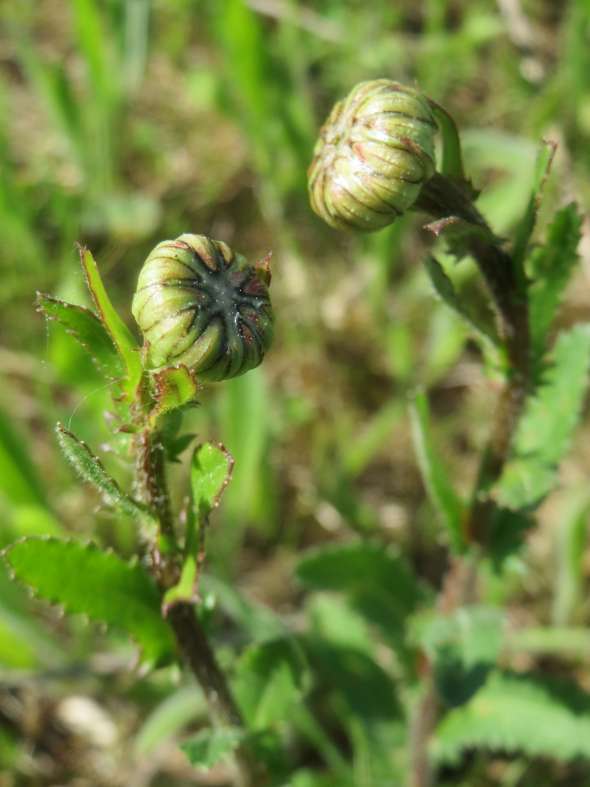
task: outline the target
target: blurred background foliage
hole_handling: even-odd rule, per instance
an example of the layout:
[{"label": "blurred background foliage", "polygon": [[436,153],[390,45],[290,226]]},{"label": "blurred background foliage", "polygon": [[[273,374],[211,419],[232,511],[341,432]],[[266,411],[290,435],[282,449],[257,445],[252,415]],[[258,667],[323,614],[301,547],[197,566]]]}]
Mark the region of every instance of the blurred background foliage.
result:
[{"label": "blurred background foliage", "polygon": [[[318,128],[331,104],[362,79],[387,77],[419,86],[453,114],[462,132],[468,169],[482,196],[480,206],[498,233],[508,234],[528,202],[539,141],[545,136],[560,145],[543,212],[576,198],[584,213],[590,197],[590,1],[540,0],[315,0],[23,0],[0,3],[0,379],[0,544],[31,534],[67,533],[95,539],[129,556],[139,549],[135,528],[99,507],[93,492],[76,484],[57,451],[52,426],[59,419],[98,449],[117,478],[131,478],[103,416],[110,398],[84,353],[57,327],[48,329],[32,305],[38,289],[81,303],[86,297],[74,250],[75,240],[92,248],[120,313],[127,317],[140,264],[157,241],[190,231],[222,239],[253,260],[273,250],[276,340],[263,366],[244,377],[208,388],[184,425],[202,438],[222,439],[236,458],[235,476],[211,532],[209,595],[221,656],[247,639],[260,639],[286,625],[321,633],[316,668],[329,694],[335,662],[329,648],[346,647],[353,657],[339,661],[341,683],[351,689],[334,707],[358,707],[354,684],[363,676],[373,688],[372,727],[347,729],[357,775],[343,775],[342,755],[304,711],[293,722],[309,745],[310,766],[318,750],[340,780],[310,781],[304,772],[292,785],[382,784],[365,773],[378,736],[402,736],[396,710],[379,706],[381,688],[406,669],[394,626],[379,638],[366,630],[383,612],[371,585],[349,603],[329,592],[306,596],[293,573],[302,549],[359,535],[394,545],[429,587],[436,587],[445,565],[446,546],[426,497],[412,448],[406,400],[418,384],[427,387],[437,442],[458,488],[468,491],[487,431],[496,383],[459,320],[434,298],[420,260],[431,242],[413,215],[372,236],[356,237],[334,233],[311,214],[306,196],[306,173]],[[206,778],[191,770],[170,740],[206,714],[197,690],[169,669],[135,680],[132,645],[81,620],[65,621],[0,578],[0,785],[144,785],[225,784],[223,772]],[[499,581],[490,576],[485,599],[505,607],[510,622],[522,627],[588,625],[588,561],[585,555],[589,506],[590,429],[584,426],[562,471],[560,489],[542,508],[539,528]],[[589,770],[514,758],[474,759],[449,771],[448,785],[590,785]],[[590,249],[586,226],[581,268],[561,317],[565,325],[590,317]],[[589,686],[588,637],[580,636],[567,664]],[[560,675],[559,658],[536,653],[533,642],[519,659]],[[456,271],[465,293],[473,288],[474,270],[467,260]],[[179,490],[187,472],[181,462],[173,481]]]}]

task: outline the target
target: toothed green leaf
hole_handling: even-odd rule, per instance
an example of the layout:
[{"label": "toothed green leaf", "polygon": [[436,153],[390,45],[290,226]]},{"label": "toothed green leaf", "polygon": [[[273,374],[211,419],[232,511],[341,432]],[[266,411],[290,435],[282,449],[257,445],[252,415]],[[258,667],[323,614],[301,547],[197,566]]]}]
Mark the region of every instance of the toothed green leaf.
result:
[{"label": "toothed green leaf", "polygon": [[62,605],[67,612],[85,614],[91,619],[103,622],[128,632],[142,649],[144,661],[151,665],[158,665],[170,660],[175,650],[171,631],[160,615],[160,595],[152,580],[140,564],[127,562],[113,553],[101,551],[96,545],[56,539],[29,538],[18,542],[6,548],[3,554],[16,579],[30,588],[34,593],[49,602]]},{"label": "toothed green leaf", "polygon": [[578,757],[590,758],[590,697],[575,686],[563,686],[527,677],[496,673],[492,675],[486,684],[469,703],[448,713],[438,727],[431,750],[436,760],[456,764],[465,750],[474,748],[505,752],[512,754],[521,753],[530,757],[550,757],[563,763]]},{"label": "toothed green leaf", "polygon": [[87,284],[99,316],[114,344],[125,365],[127,379],[125,385],[125,389],[129,397],[133,398],[142,373],[142,366],[138,346],[131,333],[114,308],[106,291],[94,259],[90,251],[80,246],[80,257]]},{"label": "toothed green leaf", "polygon": [[213,443],[205,443],[195,449],[191,465],[191,484],[194,509],[197,515],[206,516],[217,506],[222,495],[230,480],[233,467],[233,459],[227,450],[222,445]]},{"label": "toothed green leaf", "polygon": [[153,516],[147,508],[123,493],[118,484],[106,471],[100,460],[93,454],[87,445],[66,429],[59,422],[56,426],[56,431],[58,442],[67,460],[82,480],[92,484],[100,493],[105,503],[121,513],[143,521],[150,520],[155,523]]},{"label": "toothed green leaf", "polygon": [[77,342],[88,352],[99,371],[106,376],[113,379],[121,377],[123,373],[123,367],[119,356],[112,341],[103,324],[93,312],[84,307],[68,303],[38,291],[36,301],[38,310],[50,321],[55,321],[64,327],[67,333],[74,337]]},{"label": "toothed green leaf", "polygon": [[494,493],[495,497],[502,506],[515,510],[538,504],[554,486],[558,465],[568,450],[573,433],[580,417],[583,400],[587,389],[590,364],[590,325],[579,325],[559,336],[554,349],[551,365],[545,373],[544,380],[528,403],[518,428],[511,457],[505,467]]},{"label": "toothed green leaf", "polygon": [[211,511],[219,504],[220,499],[230,480],[234,462],[232,456],[221,444],[206,443],[198,446],[194,451],[191,466],[192,507],[187,524],[185,552],[181,575],[178,583],[167,591],[164,598],[165,608],[181,600],[192,601],[195,596],[199,579],[199,570],[205,555],[205,537]]},{"label": "toothed green leaf", "polygon": [[534,229],[545,183],[550,172],[556,149],[556,144],[544,140],[538,152],[535,165],[532,192],[524,215],[516,232],[516,240],[514,245],[513,256],[514,263],[518,270],[522,270],[522,266],[525,258],[529,242]]},{"label": "toothed green leaf", "polygon": [[531,338],[534,355],[538,360],[544,352],[548,336],[566,287],[578,260],[576,252],[581,232],[581,217],[577,211],[576,206],[572,204],[564,208],[557,213],[548,231],[547,239],[544,245],[534,250],[530,256],[527,265],[532,284],[529,289]]}]

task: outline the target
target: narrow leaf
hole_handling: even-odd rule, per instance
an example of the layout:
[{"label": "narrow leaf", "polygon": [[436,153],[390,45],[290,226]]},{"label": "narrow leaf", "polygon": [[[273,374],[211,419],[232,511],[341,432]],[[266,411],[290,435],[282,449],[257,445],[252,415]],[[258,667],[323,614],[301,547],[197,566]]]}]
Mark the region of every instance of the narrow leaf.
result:
[{"label": "narrow leaf", "polygon": [[425,259],[425,266],[432,285],[438,297],[460,317],[476,335],[487,343],[496,346],[500,344],[495,327],[492,321],[485,323],[480,315],[475,315],[470,307],[470,299],[462,299],[457,293],[453,283],[440,264],[433,256],[429,255]]},{"label": "narrow leaf", "polygon": [[127,391],[129,395],[133,396],[140,379],[142,371],[142,365],[137,345],[131,333],[114,308],[106,291],[94,259],[90,251],[83,247],[79,247],[81,263],[89,290],[100,318],[125,364],[127,375]]},{"label": "narrow leaf", "polygon": [[128,632],[142,648],[144,660],[152,666],[169,660],[174,652],[174,643],[171,631],[160,615],[160,598],[158,590],[142,566],[137,563],[128,563],[113,553],[101,551],[96,545],[48,538],[31,538],[17,542],[6,549],[3,554],[16,579],[29,586],[36,595],[52,603],[62,605],[67,612],[87,614],[91,619],[107,623]]},{"label": "narrow leaf", "polygon": [[588,528],[590,520],[590,496],[586,490],[570,497],[568,508],[560,517],[561,521],[557,535],[558,541],[556,545],[556,572],[552,621],[558,626],[564,626],[572,621],[584,598],[585,564],[588,541]]},{"label": "narrow leaf", "polygon": [[100,460],[94,455],[86,444],[65,428],[62,424],[58,423],[56,427],[56,431],[58,442],[66,458],[81,479],[94,486],[101,495],[105,503],[120,512],[139,520],[154,520],[153,516],[146,507],[131,498],[122,491],[116,481],[108,474]]},{"label": "narrow leaf", "polygon": [[176,736],[188,723],[207,718],[207,705],[202,691],[198,686],[184,686],[165,697],[149,714],[142,723],[140,728],[136,734],[133,747],[137,755],[142,756],[149,755],[163,744]]},{"label": "narrow leaf", "polygon": [[532,192],[524,215],[516,231],[516,239],[512,256],[517,269],[521,271],[523,266],[531,236],[535,226],[537,215],[541,202],[545,183],[550,173],[557,146],[554,142],[544,140],[538,152],[535,165]]},{"label": "narrow leaf", "polygon": [[246,719],[253,729],[261,729],[286,718],[291,707],[299,703],[308,687],[309,678],[306,659],[301,649],[294,640],[282,637],[274,640],[251,646],[241,657],[237,666],[234,687],[235,693]]},{"label": "narrow leaf", "polygon": [[587,661],[590,656],[590,632],[587,627],[573,627],[557,626],[555,627],[533,627],[509,632],[505,645],[508,653],[525,653],[537,656],[553,656],[561,659],[566,658]]},{"label": "narrow leaf", "polygon": [[580,239],[581,227],[581,218],[574,204],[564,208],[557,213],[549,229],[545,244],[532,252],[528,261],[528,272],[532,282],[529,290],[531,339],[534,353],[537,359],[543,354],[550,329],[557,312],[566,287],[578,259],[576,251]]},{"label": "narrow leaf", "polygon": [[67,333],[74,337],[90,356],[100,372],[113,379],[123,376],[123,370],[120,358],[110,337],[102,323],[93,312],[84,307],[68,303],[38,291],[36,303],[38,311],[42,313],[49,321],[56,321],[64,327]]},{"label": "narrow leaf", "polygon": [[46,502],[42,485],[37,472],[27,449],[28,440],[18,433],[8,414],[0,410],[0,494],[13,503],[20,505],[27,504],[45,506]]},{"label": "narrow leaf", "polygon": [[467,705],[449,712],[438,727],[432,747],[433,756],[439,761],[457,763],[465,749],[480,748],[509,753],[519,753],[532,757],[550,757],[563,763],[578,757],[590,758],[590,697],[573,686],[566,687],[534,679],[495,673]]},{"label": "narrow leaf", "polygon": [[209,769],[228,756],[239,746],[245,735],[244,731],[237,728],[227,727],[226,728],[208,729],[203,730],[194,737],[180,745],[192,765],[199,766],[204,769]]},{"label": "narrow leaf", "polygon": [[424,393],[418,393],[411,405],[411,411],[414,445],[423,479],[432,504],[438,512],[447,530],[450,543],[454,551],[461,551],[465,545],[462,523],[464,508],[463,503],[455,492],[448,477],[444,463],[437,453],[431,436],[428,400]]},{"label": "narrow leaf", "polygon": [[441,173],[446,176],[464,181],[464,172],[461,147],[461,141],[456,124],[453,118],[443,107],[430,100],[430,105],[436,119],[441,136],[442,150]]},{"label": "narrow leaf", "polygon": [[502,506],[516,510],[536,505],[547,495],[554,485],[558,466],[568,449],[574,431],[580,417],[582,404],[588,384],[588,375],[590,364],[590,326],[579,325],[560,335],[554,349],[552,363],[545,375],[545,379],[529,401],[518,428],[511,457],[507,463],[493,495]]}]

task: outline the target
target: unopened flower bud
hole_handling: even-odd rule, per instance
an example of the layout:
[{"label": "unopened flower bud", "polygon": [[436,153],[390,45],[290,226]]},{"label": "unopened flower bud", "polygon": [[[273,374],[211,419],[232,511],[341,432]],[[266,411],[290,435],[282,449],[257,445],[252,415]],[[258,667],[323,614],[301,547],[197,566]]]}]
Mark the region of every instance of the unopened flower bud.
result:
[{"label": "unopened flower bud", "polygon": [[132,312],[144,336],[149,366],[156,368],[183,363],[196,373],[200,379],[221,380],[237,376],[259,365],[272,340],[273,319],[268,287],[270,276],[267,257],[257,266],[250,265],[244,257],[235,253],[223,242],[199,235],[184,234],[175,240],[159,243],[149,255],[141,271],[132,305]]},{"label": "unopened flower bud", "polygon": [[386,226],[414,204],[423,185],[434,173],[434,137],[437,127],[428,99],[417,91],[386,78],[359,83],[346,98],[336,104],[322,128],[309,171],[309,191],[313,210],[330,225],[338,229],[351,228],[372,231]]}]

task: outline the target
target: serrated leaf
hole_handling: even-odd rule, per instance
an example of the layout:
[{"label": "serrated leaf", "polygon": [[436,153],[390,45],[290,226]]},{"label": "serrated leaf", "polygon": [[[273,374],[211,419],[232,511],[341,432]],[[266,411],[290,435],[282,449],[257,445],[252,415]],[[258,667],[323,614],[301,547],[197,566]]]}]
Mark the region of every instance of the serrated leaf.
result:
[{"label": "serrated leaf", "polygon": [[204,443],[196,448],[191,462],[191,485],[194,509],[197,516],[208,516],[214,508],[218,506],[222,495],[230,481],[234,463],[232,456],[222,444]]},{"label": "serrated leaf", "polygon": [[150,422],[154,425],[159,417],[171,411],[194,401],[198,387],[195,377],[185,365],[169,367],[153,373],[155,406],[150,414]]},{"label": "serrated leaf", "polygon": [[191,764],[205,769],[209,769],[235,751],[244,738],[245,732],[237,728],[228,727],[201,730],[196,736],[181,744],[181,748],[188,758]]},{"label": "serrated leaf", "polygon": [[503,642],[503,617],[500,610],[492,607],[478,606],[460,607],[453,615],[435,615],[423,628],[420,639],[422,645],[432,661],[434,677],[439,694],[447,705],[454,706],[464,704],[482,686],[499,655]]},{"label": "serrated leaf", "polygon": [[554,485],[558,465],[568,449],[573,433],[578,422],[584,397],[588,384],[588,376],[590,365],[590,325],[579,325],[560,335],[554,347],[551,365],[545,374],[545,379],[528,402],[518,428],[511,456],[494,491],[494,496],[501,506],[515,510],[536,505],[547,495]]},{"label": "serrated leaf", "polygon": [[480,316],[474,314],[471,308],[469,299],[461,299],[457,293],[453,283],[439,262],[429,254],[424,261],[426,269],[432,285],[436,293],[444,303],[452,309],[483,341],[496,347],[500,344],[493,322],[485,323]]},{"label": "serrated leaf", "polygon": [[486,684],[469,703],[460,708],[450,711],[439,725],[431,749],[433,756],[440,762],[457,763],[465,750],[475,748],[523,754],[532,757],[549,757],[561,762],[566,762],[579,757],[590,758],[590,697],[575,687],[565,687],[527,677],[497,673],[492,675]]},{"label": "serrated leaf", "polygon": [[581,217],[578,213],[575,205],[570,204],[556,214],[549,228],[545,243],[532,252],[527,263],[528,274],[532,281],[529,289],[531,342],[535,357],[539,359],[544,352],[549,332],[557,312],[567,284],[578,260],[577,249],[581,234]]},{"label": "serrated leaf", "polygon": [[139,563],[128,563],[113,553],[102,551],[95,545],[55,539],[30,538],[15,543],[4,550],[3,555],[17,580],[29,586],[35,594],[48,601],[62,605],[67,612],[85,614],[93,620],[101,621],[128,632],[142,648],[144,661],[151,665],[158,665],[169,660],[176,650],[171,631],[160,615],[160,595],[154,583]]},{"label": "serrated leaf", "polygon": [[435,448],[430,429],[430,418],[428,401],[426,395],[421,392],[416,395],[410,407],[414,445],[423,480],[431,502],[439,514],[446,528],[451,546],[457,552],[464,550],[465,542],[462,523],[464,514],[464,504],[454,490],[448,477],[445,465],[439,456]]},{"label": "serrated leaf", "polygon": [[99,317],[112,340],[125,365],[127,379],[125,384],[125,388],[129,397],[133,398],[142,374],[142,366],[138,346],[131,333],[114,308],[106,291],[95,261],[90,251],[83,247],[79,247],[80,258],[87,284]]},{"label": "serrated leaf", "polygon": [[230,481],[234,463],[233,457],[221,443],[205,443],[198,446],[194,451],[191,464],[191,478],[192,504],[187,523],[183,564],[179,582],[166,592],[164,599],[164,610],[168,609],[171,605],[180,601],[194,601],[197,593],[200,571],[205,558],[205,540],[210,514],[219,504],[222,495]]},{"label": "serrated leaf", "polygon": [[540,206],[545,183],[550,173],[557,146],[554,142],[544,140],[538,152],[535,164],[532,192],[524,215],[516,231],[516,237],[512,257],[517,270],[522,270],[528,247],[535,225],[538,211]]},{"label": "serrated leaf", "polygon": [[93,312],[84,307],[68,303],[38,291],[36,303],[38,311],[42,313],[48,321],[56,321],[88,352],[99,371],[106,376],[112,379],[120,378],[123,373],[123,367],[119,356],[112,341],[103,324]]},{"label": "serrated leaf", "polygon": [[283,637],[250,646],[239,659],[236,670],[234,688],[237,700],[248,723],[254,729],[262,729],[278,721],[285,720],[292,706],[299,703],[308,687],[309,680],[307,663],[302,650],[294,640]]},{"label": "serrated leaf", "polygon": [[404,560],[392,550],[380,544],[367,541],[357,541],[345,544],[335,544],[310,550],[299,562],[296,568],[297,579],[311,589],[351,592],[373,588],[383,593],[394,595],[399,606],[408,609],[413,608],[422,593]]},{"label": "serrated leaf", "polygon": [[58,423],[56,427],[56,433],[59,444],[67,460],[81,479],[93,485],[101,495],[105,503],[113,508],[118,512],[142,521],[150,521],[155,525],[155,518],[144,505],[132,499],[121,490],[118,484],[107,472],[99,459],[94,455],[86,444],[65,428],[62,424]]}]

